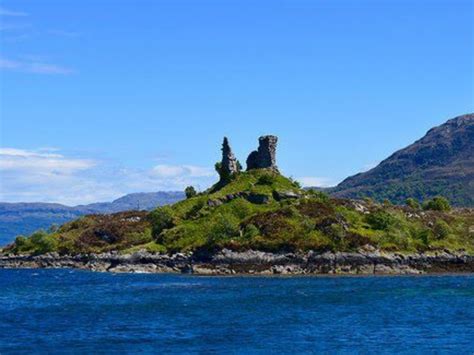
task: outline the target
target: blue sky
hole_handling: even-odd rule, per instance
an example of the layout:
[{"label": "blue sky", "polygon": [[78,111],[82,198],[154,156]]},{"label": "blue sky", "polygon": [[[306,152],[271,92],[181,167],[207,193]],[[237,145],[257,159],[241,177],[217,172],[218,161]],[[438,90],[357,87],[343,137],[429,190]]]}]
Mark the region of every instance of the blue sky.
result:
[{"label": "blue sky", "polygon": [[473,2],[457,0],[394,1],[252,0],[184,0],[150,1],[84,0],[72,2],[61,0],[5,0],[0,2],[1,136],[0,201],[51,201],[72,204],[110,200],[128,192],[182,189],[188,183],[204,189],[215,179],[212,166],[219,159],[222,136],[227,135],[238,158],[243,162],[262,134],[279,135],[278,164],[283,172],[307,184],[330,185],[368,168],[425,134],[428,129],[458,115],[473,111],[473,22]]}]

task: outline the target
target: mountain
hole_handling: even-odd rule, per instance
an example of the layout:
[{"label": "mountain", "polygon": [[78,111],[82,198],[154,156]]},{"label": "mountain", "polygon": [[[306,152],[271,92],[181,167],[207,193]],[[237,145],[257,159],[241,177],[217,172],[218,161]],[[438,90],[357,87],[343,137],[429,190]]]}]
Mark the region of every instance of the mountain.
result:
[{"label": "mountain", "polygon": [[112,213],[129,210],[150,210],[156,207],[174,203],[184,198],[183,192],[154,192],[152,193],[135,193],[126,195],[111,202],[99,203],[95,203],[87,205],[81,205],[72,207],[59,204],[49,203],[0,203],[0,245],[4,245],[10,242],[18,235],[28,235],[39,229],[46,229],[55,224],[62,224],[83,215],[101,213]]},{"label": "mountain", "polygon": [[409,196],[421,200],[440,195],[447,197],[453,205],[470,207],[474,207],[474,114],[467,114],[449,120],[445,123],[428,131],[424,137],[407,147],[396,152],[377,166],[369,171],[355,175],[346,179],[330,191],[335,197],[353,198],[370,197],[380,201],[386,199],[396,203],[403,203]]}]

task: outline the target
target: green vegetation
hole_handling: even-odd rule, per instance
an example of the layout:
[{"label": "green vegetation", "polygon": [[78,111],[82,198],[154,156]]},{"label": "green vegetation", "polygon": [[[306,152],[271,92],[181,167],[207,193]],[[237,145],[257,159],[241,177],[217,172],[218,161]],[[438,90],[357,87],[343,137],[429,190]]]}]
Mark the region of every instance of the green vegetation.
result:
[{"label": "green vegetation", "polygon": [[417,210],[421,208],[419,201],[413,198],[408,198],[406,201],[406,205],[411,208]]},{"label": "green vegetation", "polygon": [[423,209],[427,210],[440,211],[448,211],[452,208],[451,207],[448,200],[443,197],[439,196],[427,201],[423,204]]},{"label": "green vegetation", "polygon": [[186,198],[191,198],[196,196],[197,194],[197,193],[194,187],[193,186],[189,186],[185,188],[185,194]]},{"label": "green vegetation", "polygon": [[294,181],[272,171],[262,169],[238,173],[228,177],[225,183],[221,181],[207,191],[199,194],[189,193],[187,199],[170,206],[160,207],[151,212],[127,212],[110,215],[89,215],[45,232],[37,232],[27,238],[20,236],[8,250],[17,253],[31,253],[40,254],[53,251],[66,254],[112,251],[131,252],[145,249],[152,252],[166,252],[209,251],[225,248],[236,250],[256,249],[270,252],[317,251],[355,251],[368,246],[388,251],[408,252],[463,249],[474,253],[474,238],[472,231],[474,216],[470,210],[450,210],[448,200],[438,197],[426,202],[422,211],[416,200],[407,200],[407,206],[395,206],[389,203],[379,204],[369,199],[358,201],[332,198],[323,192],[301,190]]},{"label": "green vegetation", "polygon": [[31,235],[28,239],[22,236],[18,236],[15,241],[16,250],[21,253],[45,254],[44,253],[57,251],[58,245],[58,239],[51,234],[46,233],[45,231],[39,230]]}]

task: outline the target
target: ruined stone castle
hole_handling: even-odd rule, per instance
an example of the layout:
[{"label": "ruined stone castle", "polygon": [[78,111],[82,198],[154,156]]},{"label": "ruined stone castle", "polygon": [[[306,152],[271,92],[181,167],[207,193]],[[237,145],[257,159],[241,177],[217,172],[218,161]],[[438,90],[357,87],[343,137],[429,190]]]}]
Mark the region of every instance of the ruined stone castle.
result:
[{"label": "ruined stone castle", "polygon": [[[247,171],[255,169],[270,169],[278,173],[278,169],[276,163],[276,152],[278,137],[271,135],[267,135],[259,137],[259,144],[258,149],[250,153],[246,161],[247,167]],[[222,148],[222,156],[221,167],[223,172],[228,176],[239,171],[239,165],[237,160],[231,149],[228,139],[224,137]]]}]

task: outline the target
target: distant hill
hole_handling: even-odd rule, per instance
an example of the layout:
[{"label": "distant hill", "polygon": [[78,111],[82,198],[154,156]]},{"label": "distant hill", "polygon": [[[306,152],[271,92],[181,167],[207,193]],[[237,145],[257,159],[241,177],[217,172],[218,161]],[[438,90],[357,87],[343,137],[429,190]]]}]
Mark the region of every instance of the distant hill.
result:
[{"label": "distant hill", "polygon": [[474,114],[467,114],[452,119],[443,124],[428,131],[425,136],[411,145],[396,152],[373,169],[348,178],[330,191],[334,196],[339,197],[353,198],[370,197],[380,201],[386,199],[396,203],[403,203],[409,196],[421,200],[439,195],[445,196],[455,205],[459,206],[474,207]]},{"label": "distant hill", "polygon": [[9,243],[18,235],[28,235],[39,229],[47,229],[53,224],[59,225],[83,215],[98,213],[111,213],[129,210],[150,210],[158,206],[174,203],[184,198],[184,192],[155,192],[151,193],[135,193],[126,195],[111,202],[82,205],[72,207],[59,204],[49,203],[0,203],[0,246]]}]

